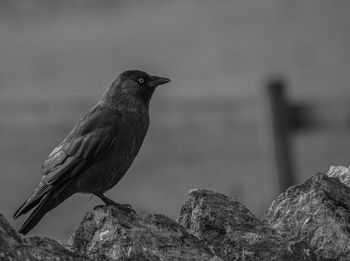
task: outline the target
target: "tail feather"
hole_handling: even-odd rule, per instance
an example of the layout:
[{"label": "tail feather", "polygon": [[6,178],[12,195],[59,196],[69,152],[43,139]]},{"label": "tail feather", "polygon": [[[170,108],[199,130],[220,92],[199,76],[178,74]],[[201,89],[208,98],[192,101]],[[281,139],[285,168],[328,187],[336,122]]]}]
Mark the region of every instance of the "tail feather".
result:
[{"label": "tail feather", "polygon": [[70,182],[66,182],[66,183],[56,187],[54,189],[50,190],[45,194],[39,198],[38,198],[31,202],[29,200],[22,205],[16,212],[14,216],[17,217],[27,212],[31,209],[35,207],[35,208],[28,218],[24,223],[18,232],[25,235],[41,220],[46,213],[54,208],[75,193],[75,190],[70,187]]},{"label": "tail feather", "polygon": [[13,215],[13,219],[17,219],[21,214],[22,216],[22,211],[21,213],[22,208],[26,205],[27,201],[25,201],[16,211]]},{"label": "tail feather", "polygon": [[22,204],[16,211],[13,216],[13,219],[17,219],[20,216],[27,213],[29,211],[37,205],[38,205],[40,201],[43,197],[41,197],[31,202],[29,199]]},{"label": "tail feather", "polygon": [[50,194],[52,193],[48,193],[42,198],[40,202],[21,227],[18,232],[24,235],[28,233],[42,218],[50,209],[53,209],[50,206]]}]

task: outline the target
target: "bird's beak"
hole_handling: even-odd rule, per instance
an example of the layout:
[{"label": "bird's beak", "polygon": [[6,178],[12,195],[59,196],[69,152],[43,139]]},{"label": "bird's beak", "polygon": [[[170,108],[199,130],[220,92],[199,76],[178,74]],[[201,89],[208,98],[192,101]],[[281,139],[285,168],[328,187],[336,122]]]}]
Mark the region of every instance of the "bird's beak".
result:
[{"label": "bird's beak", "polygon": [[149,78],[150,79],[148,85],[153,88],[154,88],[160,85],[165,84],[171,81],[170,79],[164,77],[160,77],[151,75]]}]

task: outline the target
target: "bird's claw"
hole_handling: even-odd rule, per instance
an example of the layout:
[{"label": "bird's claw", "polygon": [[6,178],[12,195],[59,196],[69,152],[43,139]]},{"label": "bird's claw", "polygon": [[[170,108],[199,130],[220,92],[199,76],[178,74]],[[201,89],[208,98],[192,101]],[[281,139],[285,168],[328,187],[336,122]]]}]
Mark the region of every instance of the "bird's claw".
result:
[{"label": "bird's claw", "polygon": [[119,203],[115,204],[116,207],[128,213],[134,213],[134,214],[136,213],[134,209],[133,209],[131,205],[127,204],[117,204]]},{"label": "bird's claw", "polygon": [[124,207],[126,207],[132,209],[132,206],[129,204],[120,204]]},{"label": "bird's claw", "polygon": [[98,210],[96,209],[101,208],[107,206],[113,206],[119,209],[128,213],[132,213],[136,214],[136,211],[134,210],[130,204],[122,204],[116,203],[114,202],[113,204],[103,205],[98,205],[93,208],[93,210]]},{"label": "bird's claw", "polygon": [[98,209],[99,208],[105,207],[107,205],[98,205],[93,208],[94,211]]}]

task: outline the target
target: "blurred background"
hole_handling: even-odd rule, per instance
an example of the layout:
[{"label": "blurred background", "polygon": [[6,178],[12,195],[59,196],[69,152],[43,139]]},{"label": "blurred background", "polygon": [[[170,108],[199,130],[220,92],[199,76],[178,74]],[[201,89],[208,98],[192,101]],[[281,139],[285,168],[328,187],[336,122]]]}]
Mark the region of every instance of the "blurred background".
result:
[{"label": "blurred background", "polygon": [[[350,152],[349,128],[332,126],[348,120],[350,89],[350,29],[350,2],[346,0],[288,1],[281,0],[241,1],[103,1],[91,0],[37,1],[1,0],[0,6],[0,210],[18,229],[25,218],[12,222],[12,215],[19,205],[28,197],[40,180],[42,163],[50,152],[68,133],[79,118],[96,103],[104,91],[119,73],[128,69],[140,69],[150,73],[171,78],[171,83],[158,89],[153,98],[151,106],[151,125],[140,153],[128,173],[114,189],[107,193],[114,200],[132,205],[136,210],[163,214],[176,218],[186,194],[191,188],[204,188],[224,193],[242,202],[257,216],[261,216],[278,192],[274,163],[269,156],[271,138],[264,93],[266,82],[271,75],[280,75],[286,80],[289,99],[321,108],[320,116],[327,115],[336,121],[327,127],[295,132],[289,141],[296,182],[300,182],[318,171],[326,172],[330,165],[348,165]],[[30,234],[47,236],[63,241],[67,240],[86,212],[102,201],[90,196],[77,194],[46,215]]]}]

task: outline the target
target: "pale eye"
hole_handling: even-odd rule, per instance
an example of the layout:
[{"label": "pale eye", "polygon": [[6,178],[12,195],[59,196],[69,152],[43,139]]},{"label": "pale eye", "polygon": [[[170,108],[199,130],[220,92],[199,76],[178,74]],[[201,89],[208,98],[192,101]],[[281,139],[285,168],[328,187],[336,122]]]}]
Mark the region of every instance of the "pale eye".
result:
[{"label": "pale eye", "polygon": [[144,77],[143,79],[142,77],[138,79],[138,82],[141,84],[145,83],[144,82]]}]

